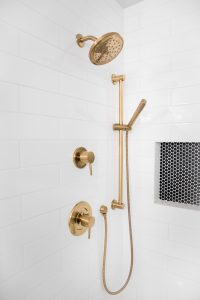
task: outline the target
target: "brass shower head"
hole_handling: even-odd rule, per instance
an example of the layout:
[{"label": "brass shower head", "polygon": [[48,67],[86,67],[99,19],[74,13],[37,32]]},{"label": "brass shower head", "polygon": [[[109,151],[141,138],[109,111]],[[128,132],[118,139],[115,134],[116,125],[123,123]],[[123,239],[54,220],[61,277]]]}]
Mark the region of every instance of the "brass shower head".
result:
[{"label": "brass shower head", "polygon": [[94,41],[90,49],[89,56],[90,59],[93,64],[98,65],[103,65],[108,63],[115,59],[121,51],[123,47],[123,38],[118,33],[114,32],[110,32],[101,36],[100,38],[97,38],[93,36],[87,36],[83,37],[81,34],[77,34],[76,39],[77,43],[79,47],[83,47],[85,42],[85,41],[90,40]]}]

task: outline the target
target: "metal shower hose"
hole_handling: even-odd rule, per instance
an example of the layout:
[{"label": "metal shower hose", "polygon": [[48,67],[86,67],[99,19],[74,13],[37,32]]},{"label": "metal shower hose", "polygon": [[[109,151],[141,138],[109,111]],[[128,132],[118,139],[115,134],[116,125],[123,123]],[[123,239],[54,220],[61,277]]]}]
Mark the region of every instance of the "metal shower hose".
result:
[{"label": "metal shower hose", "polygon": [[102,274],[103,284],[105,289],[109,294],[114,295],[118,294],[124,290],[128,284],[130,280],[132,274],[133,268],[133,245],[132,226],[131,216],[130,197],[129,178],[129,161],[128,142],[128,131],[126,131],[126,175],[127,195],[128,215],[129,230],[130,244],[131,258],[130,267],[129,271],[128,276],[124,284],[119,290],[113,291],[109,290],[107,286],[106,279],[106,266],[107,246],[107,238],[108,234],[107,225],[107,213],[103,213],[105,228],[104,246],[103,261]]}]

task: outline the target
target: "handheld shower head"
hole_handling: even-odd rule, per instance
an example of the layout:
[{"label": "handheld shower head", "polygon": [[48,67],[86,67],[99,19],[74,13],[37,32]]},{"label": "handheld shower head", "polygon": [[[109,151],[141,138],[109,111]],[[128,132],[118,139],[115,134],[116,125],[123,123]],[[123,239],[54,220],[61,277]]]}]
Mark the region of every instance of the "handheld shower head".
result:
[{"label": "handheld shower head", "polygon": [[103,65],[108,63],[115,59],[121,51],[123,47],[123,38],[118,33],[114,32],[110,32],[101,36],[100,38],[97,38],[93,36],[88,36],[84,37],[80,34],[77,34],[76,39],[77,43],[79,47],[83,47],[84,46],[84,42],[88,40],[92,40],[94,42],[93,43],[90,49],[89,56],[91,62],[96,65]]}]

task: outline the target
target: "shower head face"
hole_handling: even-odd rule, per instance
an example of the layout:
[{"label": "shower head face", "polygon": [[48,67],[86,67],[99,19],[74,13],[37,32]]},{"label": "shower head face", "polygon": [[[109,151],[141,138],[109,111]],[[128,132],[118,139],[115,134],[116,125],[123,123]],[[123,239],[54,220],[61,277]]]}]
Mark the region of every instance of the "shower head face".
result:
[{"label": "shower head face", "polygon": [[121,51],[123,47],[123,39],[119,34],[115,32],[111,32],[104,35],[97,39],[91,47],[89,54],[89,57],[92,63],[96,65],[103,65],[108,63],[115,59]]}]

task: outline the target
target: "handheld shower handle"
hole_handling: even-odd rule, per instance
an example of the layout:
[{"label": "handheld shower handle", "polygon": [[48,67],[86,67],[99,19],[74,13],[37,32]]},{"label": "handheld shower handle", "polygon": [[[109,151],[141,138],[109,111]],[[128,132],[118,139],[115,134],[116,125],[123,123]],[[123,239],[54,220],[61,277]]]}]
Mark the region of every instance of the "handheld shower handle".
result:
[{"label": "handheld shower handle", "polygon": [[142,99],[139,104],[132,116],[128,124],[128,127],[131,128],[133,124],[136,120],[139,115],[145,106],[146,104],[146,100],[144,99]]}]

